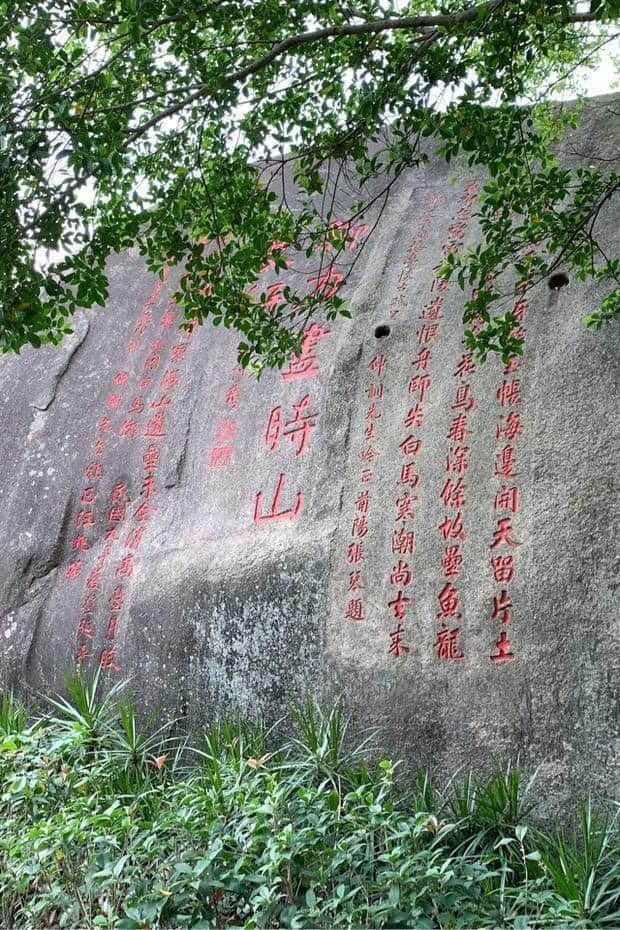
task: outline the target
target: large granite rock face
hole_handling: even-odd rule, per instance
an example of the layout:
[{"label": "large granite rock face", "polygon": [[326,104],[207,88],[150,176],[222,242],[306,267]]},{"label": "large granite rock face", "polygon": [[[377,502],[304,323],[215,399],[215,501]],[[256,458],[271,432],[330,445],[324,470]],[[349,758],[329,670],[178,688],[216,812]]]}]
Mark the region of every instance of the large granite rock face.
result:
[{"label": "large granite rock face", "polygon": [[[479,179],[435,165],[403,177],[347,288],[353,320],[310,325],[301,357],[257,382],[236,368],[236,334],[206,326],[190,333],[179,331],[180,312],[170,300],[176,277],[157,283],[134,254],[121,255],[111,265],[111,297],[105,310],[83,313],[61,349],[30,350],[0,362],[4,555],[0,571],[0,681],[24,692],[57,690],[63,668],[102,664],[108,683],[132,675],[131,690],[144,707],[182,715],[193,725],[231,708],[275,718],[296,695],[343,696],[358,728],[380,724],[388,751],[442,773],[510,758],[539,769],[555,805],[590,788],[609,794],[617,786],[615,708],[617,670],[618,380],[617,329],[591,334],[579,321],[601,298],[594,287],[574,282],[555,292],[544,281],[515,304],[527,334],[524,359],[507,368],[496,359],[474,367],[462,344],[462,293],[440,285],[434,270],[451,242],[476,241],[473,202]],[[566,144],[566,159],[615,156],[618,141],[608,131],[617,98],[592,101],[579,134]],[[618,218],[609,204],[603,217],[610,249],[617,248]]]}]

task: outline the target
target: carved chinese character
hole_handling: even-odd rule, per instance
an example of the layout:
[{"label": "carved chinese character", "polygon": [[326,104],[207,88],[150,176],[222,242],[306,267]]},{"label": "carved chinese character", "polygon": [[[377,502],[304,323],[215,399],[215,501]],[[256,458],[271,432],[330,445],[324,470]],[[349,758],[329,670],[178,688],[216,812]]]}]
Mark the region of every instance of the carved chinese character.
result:
[{"label": "carved chinese character", "polygon": [[458,508],[465,506],[465,500],[464,493],[466,488],[461,478],[454,482],[450,479],[447,479],[441,492],[439,497],[443,500],[445,507]]},{"label": "carved chinese character", "polygon": [[73,551],[87,551],[91,548],[86,536],[78,534],[73,539],[71,547]]},{"label": "carved chinese character", "polygon": [[520,545],[520,543],[513,539],[511,535],[512,531],[511,517],[504,518],[498,519],[496,531],[494,531],[493,542],[490,546],[490,548],[495,548],[504,543],[513,547]]},{"label": "carved chinese character", "polygon": [[283,372],[282,376],[283,380],[290,380],[318,375],[318,366],[315,354],[315,350],[321,338],[329,334],[328,330],[313,322],[306,331],[301,347],[301,351],[299,356],[293,356],[287,370]]},{"label": "carved chinese character", "polygon": [[418,319],[423,320],[438,320],[442,318],[441,310],[443,305],[444,298],[438,296],[431,299],[428,304],[424,307],[423,312],[419,315]]},{"label": "carved chinese character", "polygon": [[124,421],[121,426],[119,430],[119,437],[124,438],[134,438],[137,434],[139,425],[138,421],[129,419]]},{"label": "carved chinese character", "polygon": [[111,427],[112,421],[110,417],[106,415],[101,420],[98,427],[100,433],[111,433],[112,431]]},{"label": "carved chinese character", "polygon": [[147,420],[146,428],[144,433],[145,437],[154,438],[164,438],[166,434],[164,432],[164,419],[165,411],[157,412],[152,419]]},{"label": "carved chinese character", "polygon": [[102,455],[105,447],[105,440],[100,439],[95,442],[94,446],[95,450],[95,455],[99,456]]},{"label": "carved chinese character", "polygon": [[137,385],[139,390],[146,390],[151,386],[152,382],[152,378],[148,376],[142,376],[139,381]]},{"label": "carved chinese character", "polygon": [[117,585],[114,589],[109,599],[109,603],[112,611],[119,611],[122,609],[124,601],[124,589],[121,585]]},{"label": "carved chinese character", "polygon": [[76,578],[81,574],[83,566],[83,561],[79,559],[72,562],[68,563],[67,567],[65,571],[65,579],[72,580]]},{"label": "carved chinese character", "polygon": [[81,664],[87,660],[90,656],[90,655],[87,643],[83,643],[78,646],[75,656],[76,661]]},{"label": "carved chinese character", "polygon": [[97,461],[93,461],[86,467],[85,472],[85,477],[90,478],[98,478],[102,476],[103,472],[103,468],[101,463]]},{"label": "carved chinese character", "polygon": [[422,348],[424,349],[420,349],[417,356],[412,363],[417,369],[427,371],[429,363],[432,357],[431,352],[426,348]]},{"label": "carved chinese character", "polygon": [[366,462],[370,462],[381,453],[369,444],[367,448],[363,450],[359,453],[359,457],[362,461]]},{"label": "carved chinese character", "polygon": [[114,614],[109,617],[108,623],[106,629],[106,638],[113,641],[116,637],[117,627],[119,616]]},{"label": "carved chinese character", "polygon": [[153,475],[147,475],[145,477],[140,491],[140,495],[146,498],[147,500],[154,496],[156,492],[154,481],[155,480]]},{"label": "carved chinese character", "polygon": [[160,455],[157,446],[154,444],[149,444],[146,452],[142,458],[144,465],[148,472],[154,472],[159,461]]},{"label": "carved chinese character", "polygon": [[160,398],[159,400],[151,403],[150,406],[151,409],[167,409],[173,406],[173,402],[169,396],[164,394]]},{"label": "carved chinese character", "polygon": [[515,486],[510,487],[502,485],[500,489],[497,493],[494,502],[494,509],[505,509],[510,510],[514,513],[518,512],[519,498],[519,489]]},{"label": "carved chinese character", "polygon": [[228,467],[231,464],[232,458],[233,447],[229,445],[222,446],[215,446],[211,451],[209,461],[209,467],[212,469]]},{"label": "carved chinese character", "polygon": [[166,389],[172,389],[176,388],[179,384],[179,374],[178,370],[172,369],[165,372],[160,381],[161,386]]},{"label": "carved chinese character", "polygon": [[286,422],[283,434],[288,436],[293,442],[297,442],[296,457],[300,456],[307,446],[309,434],[316,426],[315,422],[316,414],[307,413],[310,402],[309,395],[305,395],[299,403],[293,405],[294,415],[293,419]]},{"label": "carved chinese character", "polygon": [[96,495],[96,488],[92,487],[87,487],[83,489],[81,499],[81,503],[86,505],[91,504],[95,501]]},{"label": "carved chinese character", "polygon": [[388,602],[388,607],[392,608],[396,619],[400,620],[404,619],[407,604],[411,603],[411,599],[404,596],[402,590],[399,589],[395,598]]},{"label": "carved chinese character", "polygon": [[458,446],[454,447],[451,447],[446,459],[446,471],[452,471],[456,473],[462,473],[468,469],[469,465],[468,457],[469,451],[469,447]]},{"label": "carved chinese character", "polygon": [[504,380],[501,387],[497,391],[497,397],[502,407],[515,405],[521,403],[520,386],[520,381],[518,380],[509,381]]},{"label": "carved chinese character", "polygon": [[372,439],[376,439],[376,431],[375,424],[371,422],[366,427],[363,432],[365,439],[370,443]]},{"label": "carved chinese character", "polygon": [[175,311],[168,309],[162,316],[160,322],[160,328],[166,328],[171,327],[175,321]]},{"label": "carved chinese character", "polygon": [[[185,360],[186,353],[187,349],[187,345],[183,344],[179,344],[172,347],[171,352],[171,357],[172,361],[176,362],[180,362]],[[169,387],[175,387],[177,384],[168,384],[162,386]],[[162,383],[163,385],[163,378]],[[178,378],[177,381],[178,384]]]},{"label": "carved chinese character", "polygon": [[418,339],[418,343],[421,345],[427,343],[439,342],[439,326],[435,323],[428,324],[424,324],[420,329],[415,332]]},{"label": "carved chinese character", "polygon": [[458,545],[452,545],[445,548],[441,563],[444,571],[444,575],[449,578],[457,578],[459,574],[459,570],[463,563],[463,558],[461,554],[461,547]]},{"label": "carved chinese character", "polygon": [[78,528],[82,528],[86,526],[94,526],[95,524],[92,511],[87,509],[78,511],[76,518],[76,525]]},{"label": "carved chinese character", "polygon": [[496,458],[494,470],[495,477],[516,477],[516,470],[515,472],[516,463],[515,451],[512,446],[507,445],[500,452],[496,454]]},{"label": "carved chinese character", "polygon": [[515,572],[514,563],[514,558],[511,554],[504,556],[496,556],[491,559],[491,565],[495,581],[500,582],[509,582],[513,580]]},{"label": "carved chinese character", "polygon": [[393,567],[390,577],[390,584],[407,586],[412,582],[412,574],[407,563],[401,560],[399,560],[397,565]]},{"label": "carved chinese character", "polygon": [[116,647],[111,647],[103,650],[100,657],[100,667],[105,670],[120,670],[120,666],[115,663],[115,660],[117,656],[117,651]]},{"label": "carved chinese character", "polygon": [[371,469],[366,468],[361,471],[361,481],[364,483],[368,483],[372,481],[373,477],[373,473]]},{"label": "carved chinese character", "polygon": [[335,295],[344,280],[344,275],[336,270],[332,264],[324,273],[317,273],[307,278],[307,283],[315,283],[315,287],[312,291],[313,294],[319,294],[326,298],[329,298]]},{"label": "carved chinese character", "polygon": [[421,447],[422,440],[411,435],[403,440],[400,444],[400,448],[405,455],[417,455]]},{"label": "carved chinese character", "polygon": [[460,604],[458,590],[448,581],[438,596],[440,610],[437,614],[437,619],[442,620],[450,617],[460,619],[462,615],[459,610]]},{"label": "carved chinese character", "polygon": [[234,384],[228,389],[225,399],[225,403],[233,409],[236,409],[238,406],[238,384]]},{"label": "carved chinese character", "polygon": [[520,369],[520,359],[516,356],[512,356],[504,368],[504,375],[513,374]]},{"label": "carved chinese character", "polygon": [[415,536],[414,531],[405,531],[403,527],[398,530],[395,530],[392,535],[392,552],[395,554],[405,555],[406,554],[414,555],[415,551]]},{"label": "carved chinese character", "polygon": [[464,655],[457,641],[460,634],[460,628],[456,628],[452,630],[443,629],[438,632],[435,648],[439,659],[450,661],[459,661],[463,659]]},{"label": "carved chinese character", "polygon": [[139,349],[140,343],[139,339],[131,338],[128,343],[128,349],[129,353],[135,353]]},{"label": "carved chinese character", "polygon": [[510,412],[507,416],[505,426],[500,425],[503,421],[503,416],[500,416],[500,424],[498,424],[496,428],[496,438],[503,436],[511,440],[515,439],[522,433],[523,429],[520,418],[520,414],[515,412]]},{"label": "carved chinese character", "polygon": [[462,516],[460,511],[455,515],[446,515],[444,520],[438,527],[439,530],[444,540],[455,539],[466,540],[466,536],[462,522]]},{"label": "carved chinese character", "polygon": [[376,420],[382,417],[382,413],[378,409],[374,401],[372,401],[365,415],[365,420]]},{"label": "carved chinese character", "polygon": [[475,372],[475,367],[473,361],[473,352],[468,352],[463,355],[454,374],[455,377],[463,378],[472,374]]},{"label": "carved chinese character", "polygon": [[510,622],[512,615],[512,603],[507,592],[504,588],[500,593],[501,594],[493,596],[492,620],[501,619],[502,624],[506,625]]},{"label": "carved chinese character", "polygon": [[415,407],[410,408],[405,418],[404,423],[407,428],[420,427],[422,426],[423,418],[423,411],[421,406],[418,402]]},{"label": "carved chinese character", "polygon": [[128,554],[122,558],[120,563],[116,570],[116,577],[130,577],[133,573],[133,554]]},{"label": "carved chinese character", "polygon": [[86,587],[91,590],[95,590],[99,588],[100,580],[100,568],[96,568],[91,571],[86,581]]},{"label": "carved chinese character", "polygon": [[350,564],[359,564],[363,559],[363,544],[359,543],[349,543],[347,550],[347,562]]},{"label": "carved chinese character", "polygon": [[404,637],[404,629],[401,623],[399,622],[396,630],[390,633],[390,637],[391,641],[389,649],[389,653],[397,658],[410,652],[410,648],[403,642]]},{"label": "carved chinese character", "polygon": [[122,400],[122,395],[118,394],[109,394],[106,398],[105,405],[110,409],[117,409],[120,407]]},{"label": "carved chinese character", "polygon": [[149,310],[145,310],[138,318],[134,328],[134,333],[137,335],[141,335],[146,329],[152,321],[152,312]]},{"label": "carved chinese character", "polygon": [[399,484],[409,486],[413,490],[416,488],[420,480],[420,476],[415,473],[415,462],[411,462],[404,464],[401,468],[401,475],[399,480]]},{"label": "carved chinese character", "polygon": [[381,383],[377,385],[372,384],[368,387],[367,394],[368,398],[375,398],[375,397],[379,399],[383,397],[383,384]]},{"label": "carved chinese character", "polygon": [[79,634],[87,638],[92,639],[93,635],[93,630],[92,625],[88,617],[82,617],[79,622],[78,627],[78,634]]},{"label": "carved chinese character", "polygon": [[349,573],[349,591],[356,591],[362,589],[361,573],[358,569]]},{"label": "carved chinese character", "polygon": [[364,515],[362,514],[354,519],[352,529],[351,536],[357,536],[363,538],[367,535],[368,531],[368,524]]},{"label": "carved chinese character", "polygon": [[159,353],[155,352],[149,355],[145,361],[144,365],[144,369],[154,371],[158,369],[161,361],[161,357]]},{"label": "carved chinese character", "polygon": [[455,442],[463,442],[467,436],[471,435],[471,431],[467,429],[467,421],[466,414],[459,414],[453,418],[447,438]]},{"label": "carved chinese character", "polygon": [[471,386],[469,383],[465,383],[458,386],[454,403],[451,406],[452,409],[464,408],[468,413],[475,405],[475,400],[470,394],[471,390]]},{"label": "carved chinese character", "polygon": [[113,378],[114,383],[118,386],[124,385],[127,381],[129,377],[128,373],[125,371],[120,371],[115,374]]},{"label": "carved chinese character", "polygon": [[295,506],[289,509],[282,511],[278,510],[280,496],[284,479],[284,474],[280,473],[273,499],[272,508],[270,512],[266,514],[261,514],[263,495],[262,491],[257,492],[255,501],[254,514],[253,520],[255,524],[279,520],[287,520],[291,521],[297,518],[303,506],[303,492],[297,492]]},{"label": "carved chinese character", "polygon": [[97,597],[95,592],[87,596],[82,603],[82,611],[85,613],[92,613],[95,609]]},{"label": "carved chinese character", "polygon": [[134,512],[135,519],[140,523],[147,523],[151,514],[157,512],[157,509],[151,502],[145,501],[139,505]]},{"label": "carved chinese character", "polygon": [[351,599],[348,603],[345,613],[345,618],[355,621],[361,621],[365,620],[363,609],[363,603],[361,599]]},{"label": "carved chinese character", "polygon": [[417,375],[412,378],[409,383],[408,390],[409,394],[419,393],[420,401],[422,403],[431,384],[431,380],[429,375],[425,374],[426,375]]},{"label": "carved chinese character", "polygon": [[403,521],[410,517],[413,517],[413,504],[417,498],[412,498],[407,491],[405,492],[402,498],[396,499],[397,514],[395,518],[395,522]]},{"label": "carved chinese character", "polygon": [[507,635],[506,631],[501,631],[499,640],[496,642],[497,654],[489,656],[491,660],[497,663],[505,661],[513,661],[516,657],[511,650],[511,643]]},{"label": "carved chinese character", "polygon": [[233,442],[236,434],[237,424],[235,420],[221,420],[217,423],[215,441],[218,442]]},{"label": "carved chinese character", "polygon": [[373,357],[369,363],[368,368],[376,374],[377,378],[381,379],[382,374],[386,367],[387,361],[385,355],[380,354]]}]

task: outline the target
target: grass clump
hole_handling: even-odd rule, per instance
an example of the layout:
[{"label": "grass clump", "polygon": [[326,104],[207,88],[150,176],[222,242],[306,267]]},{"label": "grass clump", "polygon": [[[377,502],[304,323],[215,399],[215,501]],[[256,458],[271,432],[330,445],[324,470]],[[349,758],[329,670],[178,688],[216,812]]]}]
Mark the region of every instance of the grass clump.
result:
[{"label": "grass clump", "polygon": [[229,718],[213,725],[194,749],[168,725],[148,735],[140,730],[132,705],[121,700],[121,686],[98,698],[98,676],[94,680],[68,679],[66,697],[50,700],[50,713],[34,719],[7,694],[0,705],[0,925],[14,927],[197,928],[234,927],[373,927],[462,928],[613,927],[620,924],[620,838],[615,818],[596,813],[589,802],[583,805],[578,829],[549,832],[532,820],[531,783],[509,766],[483,782],[472,775],[439,791],[422,772],[412,788],[396,779],[396,765],[385,758],[370,766],[364,759],[364,746],[347,749],[346,720],[339,707],[325,714],[308,701],[293,712],[294,735],[280,742],[264,727]]}]

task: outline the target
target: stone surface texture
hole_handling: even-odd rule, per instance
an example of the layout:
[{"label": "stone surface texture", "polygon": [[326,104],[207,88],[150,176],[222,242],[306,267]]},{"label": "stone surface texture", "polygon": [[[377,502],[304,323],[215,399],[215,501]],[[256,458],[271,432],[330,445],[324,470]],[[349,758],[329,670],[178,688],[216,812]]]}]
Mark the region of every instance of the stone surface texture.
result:
[{"label": "stone surface texture", "polygon": [[[4,556],[0,568],[0,684],[27,694],[60,690],[62,669],[104,665],[106,682],[131,676],[130,688],[141,707],[180,715],[196,726],[213,715],[235,709],[276,719],[293,699],[308,692],[326,701],[341,695],[358,731],[379,725],[384,750],[446,776],[460,767],[482,769],[507,758],[539,771],[539,782],[554,807],[591,789],[609,797],[617,790],[619,423],[617,326],[592,334],[579,321],[601,298],[594,286],[573,281],[557,292],[541,281],[522,306],[527,346],[518,370],[507,372],[496,357],[470,371],[463,360],[462,295],[455,284],[442,292],[434,272],[450,239],[476,240],[471,174],[434,162],[401,178],[381,222],[363,251],[346,291],[353,319],[315,323],[302,359],[257,381],[236,369],[236,334],[206,325],[190,334],[178,330],[181,313],[170,301],[176,274],[160,286],[135,254],[120,255],[110,264],[111,292],[107,307],[77,315],[74,334],[58,349],[28,350],[0,361],[2,456],[0,480]],[[619,97],[591,100],[580,129],[562,146],[568,162],[616,156]],[[619,217],[611,204],[601,218],[609,248],[617,254]]]}]

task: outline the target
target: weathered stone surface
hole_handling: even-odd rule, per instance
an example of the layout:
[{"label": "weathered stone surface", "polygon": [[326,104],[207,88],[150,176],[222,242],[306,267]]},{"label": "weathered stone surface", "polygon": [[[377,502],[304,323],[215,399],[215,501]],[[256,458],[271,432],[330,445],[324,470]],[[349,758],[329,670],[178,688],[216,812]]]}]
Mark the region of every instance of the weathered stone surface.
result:
[{"label": "weathered stone surface", "polygon": [[[451,185],[447,168],[436,165],[404,177],[348,288],[353,319],[316,330],[315,363],[268,374],[258,383],[236,369],[236,335],[206,326],[189,337],[176,329],[181,313],[169,301],[173,279],[159,287],[134,254],[119,256],[111,265],[111,297],[107,309],[82,314],[62,348],[27,351],[0,363],[3,444],[0,483],[5,545],[0,574],[0,683],[47,692],[60,687],[60,673],[80,657],[88,668],[103,660],[109,681],[131,675],[133,691],[145,705],[180,714],[196,724],[217,712],[233,709],[276,717],[291,699],[308,691],[324,698],[342,694],[359,728],[380,724],[389,751],[444,773],[510,758],[537,766],[554,805],[589,788],[611,795],[617,787],[617,692],[618,358],[616,330],[589,333],[579,321],[597,302],[597,289],[574,282],[554,293],[541,281],[523,308],[527,350],[519,369],[508,374],[497,360],[456,375],[462,356],[461,295],[454,286],[442,292],[434,275],[444,245],[462,233],[449,228],[463,219],[466,242],[476,237],[465,172]],[[618,98],[593,101],[581,130],[566,147],[566,158],[616,154],[617,140],[608,131]],[[604,217],[610,248],[617,248],[618,218],[609,205]],[[492,548],[499,521],[508,519],[510,540]],[[466,417],[465,440],[447,438],[460,414]],[[506,561],[495,581],[491,559],[513,557],[514,578]],[[518,509],[510,491],[503,506],[493,504],[502,487],[518,489]],[[468,468],[457,472],[458,447],[467,447]],[[441,496],[449,479],[457,498],[446,505]],[[456,576],[446,560],[450,555],[463,559]],[[279,485],[274,511],[289,517],[267,521]],[[517,414],[524,431],[510,438]],[[458,503],[458,478],[465,484],[463,503]]]}]

